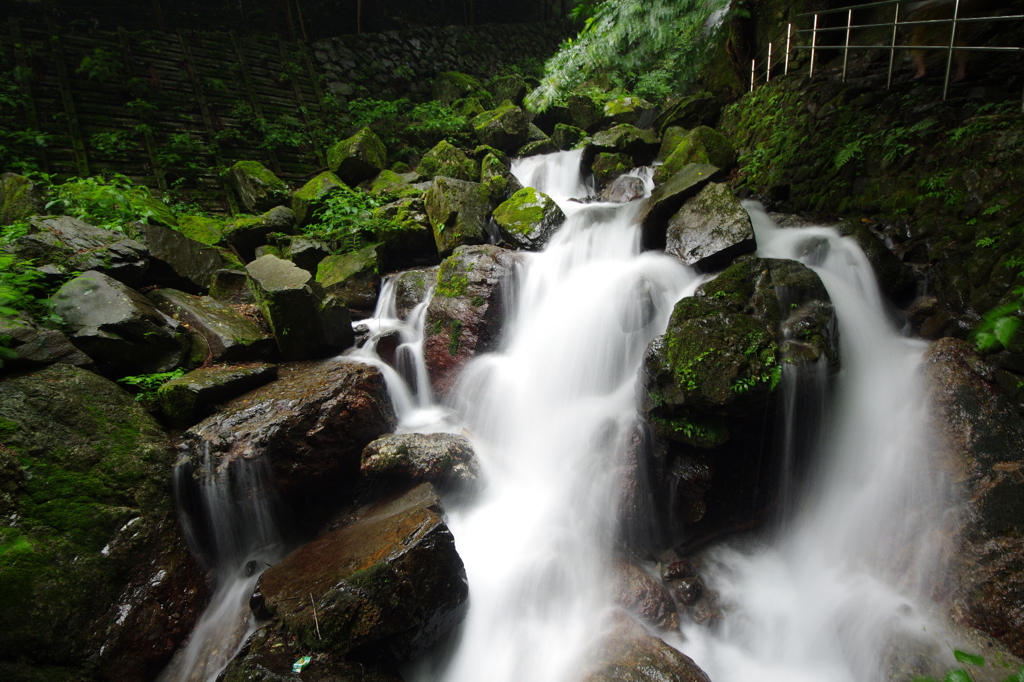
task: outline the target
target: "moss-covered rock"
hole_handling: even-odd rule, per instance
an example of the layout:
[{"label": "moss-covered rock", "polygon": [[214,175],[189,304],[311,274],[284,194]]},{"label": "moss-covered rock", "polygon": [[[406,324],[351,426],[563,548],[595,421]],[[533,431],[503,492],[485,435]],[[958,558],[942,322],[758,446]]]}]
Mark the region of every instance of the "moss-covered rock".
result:
[{"label": "moss-covered rock", "polygon": [[655,159],[664,162],[688,134],[690,130],[677,126],[673,126],[666,129],[662,134],[662,142]]},{"label": "moss-covered rock", "polygon": [[36,186],[29,178],[12,173],[3,173],[0,177],[0,225],[9,225],[19,221],[23,221],[32,216],[44,212],[44,203]]},{"label": "moss-covered rock", "polygon": [[[479,94],[484,90],[480,81],[474,77],[464,73],[451,71],[438,73],[432,84],[432,99],[437,100],[446,105],[450,105],[457,100]],[[487,93],[488,99],[491,94]]]},{"label": "moss-covered rock", "polygon": [[241,270],[229,269],[223,269],[216,272],[212,281],[209,293],[211,298],[230,305],[245,305],[254,303],[255,299],[249,286],[248,277],[243,266]]},{"label": "moss-covered rock", "polygon": [[145,215],[147,222],[173,228],[177,226],[177,217],[167,204],[153,196],[147,191],[135,193],[130,199],[131,207],[138,214]]},{"label": "moss-covered rock", "polygon": [[514,247],[529,250],[540,250],[546,244],[554,230],[564,222],[566,216],[550,197],[532,188],[525,188],[520,190],[494,210],[493,217],[505,242]]},{"label": "moss-covered rock", "polygon": [[508,199],[523,187],[519,180],[512,174],[507,161],[502,159],[503,154],[488,153],[483,159],[481,166],[480,182],[487,186],[493,204],[498,204]]},{"label": "moss-covered rock", "polygon": [[594,179],[595,185],[599,191],[607,186],[616,179],[634,168],[631,157],[623,153],[614,153],[603,152],[595,154],[591,163],[590,169]]},{"label": "moss-covered rock", "polygon": [[387,153],[385,145],[375,133],[368,128],[363,128],[353,136],[334,145],[327,152],[328,167],[337,177],[350,186],[354,187],[363,181],[372,178],[387,167]]},{"label": "moss-covered rock", "polygon": [[529,142],[523,146],[516,152],[516,156],[521,158],[538,155],[550,154],[560,151],[559,147],[549,138]]},{"label": "moss-covered rock", "polygon": [[212,412],[215,406],[260,386],[276,378],[278,368],[273,364],[253,363],[246,365],[236,365],[232,366],[218,365],[196,369],[178,378],[167,382],[161,386],[157,393],[157,398],[161,411],[172,424],[180,428],[186,428],[195,424]]},{"label": "moss-covered rock", "polygon": [[600,131],[592,137],[584,155],[585,160],[591,158],[598,153],[623,153],[630,157],[634,166],[641,166],[648,165],[654,160],[659,144],[658,136],[652,131],[639,129],[629,124],[618,124],[608,129]]},{"label": "moss-covered rock", "polygon": [[323,172],[312,179],[301,188],[292,194],[292,210],[294,214],[296,225],[300,228],[314,221],[324,206],[324,200],[331,193],[344,184],[333,172]]},{"label": "moss-covered rock", "polygon": [[419,175],[431,178],[441,176],[474,182],[479,175],[479,168],[477,164],[466,156],[463,152],[447,141],[443,140],[423,156],[416,170]]},{"label": "moss-covered rock", "polygon": [[707,183],[721,175],[720,168],[707,164],[689,164],[654,190],[646,204],[640,217],[642,232],[642,244],[645,249],[665,249],[666,233],[668,221],[682,205],[686,199],[696,195]]},{"label": "moss-covered rock", "polygon": [[412,184],[418,180],[419,174],[415,172],[399,173],[392,170],[383,170],[371,180],[364,183],[360,186],[374,196],[386,195],[398,198],[408,196],[422,196],[423,190],[419,187]]},{"label": "moss-covered rock", "polygon": [[695,196],[687,200],[680,209],[668,222],[665,252],[675,256],[685,263],[703,272],[712,272],[724,267],[736,257],[756,250],[756,241],[750,217],[728,185],[721,183],[709,183]]},{"label": "moss-covered rock", "polygon": [[714,95],[704,92],[683,99],[675,104],[664,109],[655,120],[654,127],[662,136],[667,129],[674,126],[689,129],[705,126],[713,128],[717,126],[722,109],[721,103]]},{"label": "moss-covered rock", "polygon": [[479,141],[483,144],[495,147],[504,151],[516,150],[529,141],[530,132],[529,123],[525,113],[521,108],[506,101],[498,108],[481,114],[473,118],[470,123]]},{"label": "moss-covered rock", "polygon": [[486,227],[491,208],[491,195],[489,186],[480,183],[463,181],[445,177],[437,177],[424,197],[427,214],[431,224],[438,253],[443,256],[451,253],[456,247],[466,244],[480,244],[486,241]]},{"label": "moss-covered rock", "polygon": [[291,234],[295,232],[296,226],[296,214],[290,209],[283,206],[278,206],[263,214],[258,216],[235,217],[224,229],[222,234],[225,242],[235,249],[242,258],[250,260],[254,257],[256,248],[265,245],[270,234]]},{"label": "moss-covered rock", "polygon": [[381,253],[386,269],[390,270],[403,267],[438,263],[439,259],[432,229],[423,200],[417,196],[398,200],[379,208],[373,212],[379,226],[374,233],[374,240],[380,244]]},{"label": "moss-covered rock", "polygon": [[65,365],[55,365],[36,373],[0,381],[0,425],[4,447],[0,449],[0,483],[13,507],[5,512],[8,520],[0,531],[0,660],[27,663],[25,671],[44,676],[48,666],[64,666],[63,679],[145,679],[158,672],[193,626],[206,594],[204,577],[189,555],[176,523],[169,475],[177,453],[154,419],[120,387],[94,373]]},{"label": "moss-covered rock", "polygon": [[560,150],[567,151],[574,149],[587,137],[586,131],[582,129],[569,125],[561,123],[557,123],[551,136],[551,140]]},{"label": "moss-covered rock", "polygon": [[655,106],[642,98],[634,96],[623,96],[606,100],[602,107],[602,113],[607,121],[616,124],[645,125],[645,118],[649,126],[650,118],[656,110]]},{"label": "moss-covered rock", "polygon": [[655,173],[655,183],[659,184],[666,181],[688,164],[696,163],[713,165],[725,171],[731,169],[735,156],[735,151],[727,138],[712,128],[702,126],[693,129],[678,143]]},{"label": "moss-covered rock", "polygon": [[576,128],[591,132],[597,130],[604,119],[604,111],[603,106],[588,95],[580,94],[574,94],[568,98],[567,107],[571,125]]},{"label": "moss-covered rock", "polygon": [[316,282],[327,292],[342,302],[357,318],[368,317],[374,311],[381,282],[381,264],[378,252],[380,244],[374,244],[354,252],[329,256],[320,262],[316,275]]},{"label": "moss-covered rock", "polygon": [[227,177],[240,202],[249,213],[262,213],[274,207],[287,203],[290,191],[286,183],[279,178],[259,161],[243,160],[235,163],[228,171]]},{"label": "moss-covered rock", "polygon": [[509,75],[492,78],[487,84],[488,91],[492,93],[495,101],[501,102],[508,100],[513,104],[518,106],[522,105],[523,100],[530,89],[525,79],[520,74],[511,74]]},{"label": "moss-covered rock", "polygon": [[212,246],[224,245],[223,234],[226,227],[225,219],[202,216],[185,215],[178,218],[178,225],[176,229],[189,238],[195,241]]}]

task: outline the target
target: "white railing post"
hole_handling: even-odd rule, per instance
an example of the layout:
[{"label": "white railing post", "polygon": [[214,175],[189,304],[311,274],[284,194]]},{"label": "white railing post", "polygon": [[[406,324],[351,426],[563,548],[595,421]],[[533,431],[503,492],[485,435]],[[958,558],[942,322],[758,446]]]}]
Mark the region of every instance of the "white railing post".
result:
[{"label": "white railing post", "polygon": [[812,37],[811,55],[809,76],[813,77],[816,53],[816,43],[819,15],[815,13],[813,26]]},{"label": "white railing post", "polygon": [[784,67],[784,75],[788,75],[791,48],[792,32],[792,23],[788,23],[787,34],[786,49]]},{"label": "white railing post", "polygon": [[844,59],[843,66],[842,81],[846,83],[847,77],[847,70],[849,49],[852,19],[852,9],[848,11],[848,23],[846,33],[844,52]]},{"label": "white railing post", "polygon": [[754,88],[755,81],[756,59],[752,59],[751,64],[751,72],[750,87],[750,91],[753,92]]},{"label": "white railing post", "polygon": [[953,51],[956,35],[957,23],[960,0],[956,0],[954,6],[954,14],[952,20],[952,24],[951,35],[948,54],[943,96],[943,100],[947,99],[948,94],[950,74],[953,58]]},{"label": "white railing post", "polygon": [[770,82],[772,63],[772,43],[769,41],[768,48],[767,68],[766,73],[766,82]]},{"label": "white railing post", "polygon": [[893,25],[892,38],[888,71],[888,75],[886,88],[887,90],[891,88],[894,59],[900,8],[900,4],[896,2],[895,9],[895,13]]}]

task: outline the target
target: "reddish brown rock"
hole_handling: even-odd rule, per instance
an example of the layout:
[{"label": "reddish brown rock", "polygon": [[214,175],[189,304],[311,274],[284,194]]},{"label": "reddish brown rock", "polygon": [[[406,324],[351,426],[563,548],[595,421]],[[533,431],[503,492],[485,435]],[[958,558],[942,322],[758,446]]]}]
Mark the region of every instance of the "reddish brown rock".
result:
[{"label": "reddish brown rock", "polygon": [[709,678],[690,658],[659,639],[648,634],[646,630],[624,612],[617,612],[612,619],[612,628],[592,655],[593,664],[590,671],[582,678],[582,682],[710,682]]},{"label": "reddish brown rock", "polygon": [[658,580],[650,575],[640,566],[625,559],[620,559],[615,562],[614,571],[614,598],[615,602],[651,626],[665,630],[677,630],[679,626],[679,619],[676,606],[668,589]]}]

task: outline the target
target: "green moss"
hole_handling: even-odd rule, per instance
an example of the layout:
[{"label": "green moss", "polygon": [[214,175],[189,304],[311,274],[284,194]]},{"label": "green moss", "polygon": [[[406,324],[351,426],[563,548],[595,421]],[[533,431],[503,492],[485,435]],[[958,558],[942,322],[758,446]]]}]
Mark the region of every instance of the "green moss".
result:
[{"label": "green moss", "polygon": [[231,169],[236,169],[248,176],[255,179],[267,188],[272,190],[287,191],[287,184],[278,177],[261,163],[253,160],[243,160],[235,163]]},{"label": "green moss", "polygon": [[207,245],[215,246],[221,244],[226,227],[225,222],[220,219],[201,216],[186,215],[178,218],[177,230],[189,238]]},{"label": "green moss", "polygon": [[434,294],[449,298],[459,297],[466,294],[468,287],[468,280],[467,273],[472,270],[471,265],[466,263],[458,256],[451,256],[442,262],[437,275],[437,285]]},{"label": "green moss", "polygon": [[444,139],[422,157],[416,171],[421,175],[429,177],[441,176],[470,181],[476,181],[480,176],[480,170],[476,163],[470,159],[460,150]]},{"label": "green moss", "polygon": [[610,181],[620,176],[629,171],[632,167],[632,159],[627,154],[621,153],[599,153],[595,157],[592,163],[591,168],[594,178],[600,182],[605,183]]},{"label": "green moss", "polygon": [[652,416],[649,421],[656,434],[669,439],[702,448],[710,448],[720,446],[729,440],[730,434],[724,420],[719,417],[699,414],[685,409],[682,414],[670,416]]},{"label": "green moss", "polygon": [[0,418],[0,439],[3,439],[7,435],[16,433],[20,427],[19,423],[13,420],[4,418]]},{"label": "green moss", "polygon": [[459,352],[463,323],[459,320],[452,320],[449,327],[449,337],[448,350],[451,356],[456,356]]},{"label": "green moss", "polygon": [[532,188],[525,188],[518,191],[496,209],[493,214],[495,220],[505,229],[518,234],[527,235],[536,229],[544,220],[546,204],[552,201],[546,197],[542,195]]}]

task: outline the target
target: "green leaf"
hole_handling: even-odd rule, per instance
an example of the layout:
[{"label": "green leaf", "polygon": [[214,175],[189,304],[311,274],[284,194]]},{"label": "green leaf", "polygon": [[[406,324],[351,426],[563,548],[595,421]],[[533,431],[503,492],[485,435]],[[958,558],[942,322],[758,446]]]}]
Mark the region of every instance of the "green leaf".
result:
[{"label": "green leaf", "polygon": [[974,682],[973,678],[966,670],[955,668],[947,671],[945,676],[943,682]]},{"label": "green leaf", "polygon": [[940,682],[939,680],[933,677],[927,676],[917,676],[913,678],[912,682]]},{"label": "green leaf", "polygon": [[1006,677],[1002,682],[1024,682],[1024,667],[1020,667],[1022,668],[1015,673],[1014,673]]},{"label": "green leaf", "polygon": [[954,657],[959,662],[980,667],[985,666],[985,659],[981,656],[968,653],[961,650],[954,650]]},{"label": "green leaf", "polygon": [[[1021,324],[1021,320],[1015,316],[1007,316],[998,319],[993,326],[993,334],[1004,347],[1009,346],[1010,341]],[[963,652],[955,651],[954,655],[963,654]],[[961,662],[966,662],[957,656],[957,660]],[[969,656],[967,653],[963,655]]]}]

